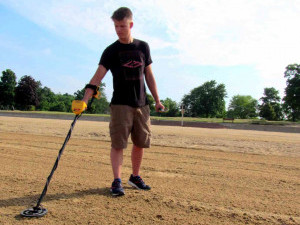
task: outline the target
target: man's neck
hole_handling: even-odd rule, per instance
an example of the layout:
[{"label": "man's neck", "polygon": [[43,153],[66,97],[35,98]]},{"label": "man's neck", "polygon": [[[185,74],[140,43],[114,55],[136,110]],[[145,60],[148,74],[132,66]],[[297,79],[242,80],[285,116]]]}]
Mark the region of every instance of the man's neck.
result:
[{"label": "man's neck", "polygon": [[123,44],[129,44],[133,42],[133,37],[129,36],[131,37],[124,39],[119,39],[119,42]]}]

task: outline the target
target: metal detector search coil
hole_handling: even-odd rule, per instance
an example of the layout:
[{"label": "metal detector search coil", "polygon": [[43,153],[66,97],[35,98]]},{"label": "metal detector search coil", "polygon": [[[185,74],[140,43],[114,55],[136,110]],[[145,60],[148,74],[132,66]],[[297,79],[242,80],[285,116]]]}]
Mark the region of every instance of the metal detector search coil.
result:
[{"label": "metal detector search coil", "polygon": [[27,217],[41,217],[45,215],[46,213],[47,215],[48,210],[40,206],[38,207],[33,207],[22,211],[21,214],[22,216]]}]

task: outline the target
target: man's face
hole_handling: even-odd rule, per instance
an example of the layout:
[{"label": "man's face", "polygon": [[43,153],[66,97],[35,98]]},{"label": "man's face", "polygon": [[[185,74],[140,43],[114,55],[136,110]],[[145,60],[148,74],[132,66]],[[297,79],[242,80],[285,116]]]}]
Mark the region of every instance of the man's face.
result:
[{"label": "man's face", "polygon": [[115,27],[116,32],[119,38],[120,39],[122,40],[127,39],[131,37],[131,29],[133,25],[133,24],[132,20],[128,19],[129,18],[124,18],[124,19],[120,21],[116,20],[113,20]]}]

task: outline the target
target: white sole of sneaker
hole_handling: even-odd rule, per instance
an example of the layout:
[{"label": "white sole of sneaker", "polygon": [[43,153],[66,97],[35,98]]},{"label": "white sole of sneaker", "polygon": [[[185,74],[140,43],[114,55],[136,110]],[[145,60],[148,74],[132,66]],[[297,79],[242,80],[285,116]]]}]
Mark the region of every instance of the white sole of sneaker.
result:
[{"label": "white sole of sneaker", "polygon": [[132,182],[130,181],[128,181],[128,184],[133,187],[139,190],[143,190],[140,188]]},{"label": "white sole of sneaker", "polygon": [[121,196],[125,195],[124,191],[123,193],[113,193],[111,189],[110,190],[110,191],[113,197],[114,196]]}]

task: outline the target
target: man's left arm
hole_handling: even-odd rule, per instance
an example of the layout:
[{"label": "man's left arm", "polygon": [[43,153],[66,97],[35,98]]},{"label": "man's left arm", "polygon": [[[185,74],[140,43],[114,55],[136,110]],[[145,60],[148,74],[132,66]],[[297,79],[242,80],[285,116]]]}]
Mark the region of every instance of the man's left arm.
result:
[{"label": "man's left arm", "polygon": [[157,112],[165,108],[161,103],[159,97],[156,83],[152,70],[151,64],[145,68],[145,79],[148,87],[156,103],[155,108]]}]

